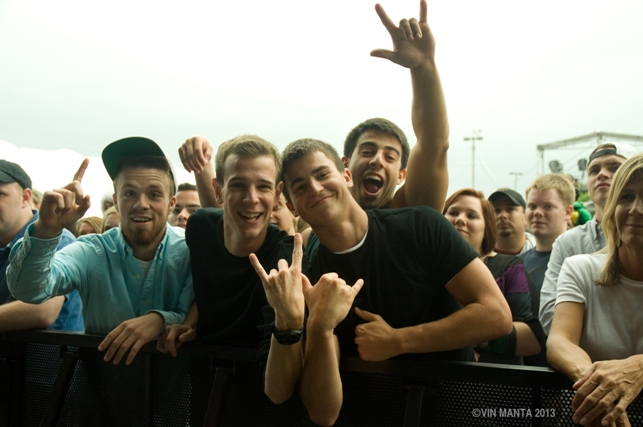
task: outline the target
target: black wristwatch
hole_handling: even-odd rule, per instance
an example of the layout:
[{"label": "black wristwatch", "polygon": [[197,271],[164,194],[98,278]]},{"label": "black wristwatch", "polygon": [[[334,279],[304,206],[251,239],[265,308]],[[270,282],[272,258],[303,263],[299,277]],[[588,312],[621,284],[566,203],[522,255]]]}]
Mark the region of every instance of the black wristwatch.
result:
[{"label": "black wristwatch", "polygon": [[273,322],[272,328],[272,332],[278,343],[282,345],[291,345],[300,342],[303,332],[303,324],[301,329],[297,330],[278,331],[275,326]]}]

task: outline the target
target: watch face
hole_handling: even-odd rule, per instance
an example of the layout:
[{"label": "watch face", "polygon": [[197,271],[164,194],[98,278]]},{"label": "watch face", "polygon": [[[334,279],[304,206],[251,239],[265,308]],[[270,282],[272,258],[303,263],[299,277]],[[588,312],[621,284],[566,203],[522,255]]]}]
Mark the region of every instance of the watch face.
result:
[{"label": "watch face", "polygon": [[302,330],[298,330],[278,331],[273,327],[273,334],[279,344],[286,345],[291,345],[296,343],[300,341],[302,334]]}]

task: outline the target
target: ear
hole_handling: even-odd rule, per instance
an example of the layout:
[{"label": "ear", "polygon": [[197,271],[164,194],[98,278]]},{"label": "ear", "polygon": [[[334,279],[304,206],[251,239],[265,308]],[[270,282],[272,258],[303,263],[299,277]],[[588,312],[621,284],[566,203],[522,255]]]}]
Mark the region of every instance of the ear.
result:
[{"label": "ear", "polygon": [[22,208],[30,208],[31,204],[31,200],[33,195],[32,190],[28,188],[26,188],[22,190],[21,203]]},{"label": "ear", "polygon": [[168,215],[173,211],[177,201],[176,196],[172,196],[170,200],[170,202],[168,208]]},{"label": "ear", "polygon": [[347,186],[348,188],[352,188],[354,184],[352,179],[352,175],[349,169],[345,167],[344,171],[343,176],[346,182],[347,182]]},{"label": "ear", "polygon": [[346,156],[342,156],[341,160],[345,168],[349,168],[350,158]]},{"label": "ear", "polygon": [[565,220],[567,220],[571,219],[571,216],[574,210],[573,207],[573,205],[568,205],[565,212]]},{"label": "ear", "polygon": [[282,193],[284,183],[282,182],[284,181],[280,181],[277,185],[275,191],[275,202],[276,204]]},{"label": "ear", "polygon": [[215,191],[215,194],[217,202],[221,205],[223,204],[223,200],[222,189],[217,179],[213,177],[212,181],[212,185]]},{"label": "ear", "polygon": [[400,185],[405,180],[407,173],[407,169],[405,168],[402,169],[401,168],[398,174],[398,178],[397,185]]}]

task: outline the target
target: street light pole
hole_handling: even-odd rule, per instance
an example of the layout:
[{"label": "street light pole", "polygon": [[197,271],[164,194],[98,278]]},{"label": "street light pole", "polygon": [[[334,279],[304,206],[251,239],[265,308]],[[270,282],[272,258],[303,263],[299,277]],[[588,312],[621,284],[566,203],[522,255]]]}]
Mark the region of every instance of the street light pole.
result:
[{"label": "street light pole", "polygon": [[476,189],[475,188],[475,141],[478,140],[483,140],[482,135],[482,130],[479,130],[475,131],[475,129],[472,133],[472,137],[466,137],[465,136],[464,141],[471,141],[472,145],[472,188]]},{"label": "street light pole", "polygon": [[514,176],[514,190],[517,191],[517,184],[518,176],[522,176],[522,173],[518,172],[509,172],[509,174]]}]

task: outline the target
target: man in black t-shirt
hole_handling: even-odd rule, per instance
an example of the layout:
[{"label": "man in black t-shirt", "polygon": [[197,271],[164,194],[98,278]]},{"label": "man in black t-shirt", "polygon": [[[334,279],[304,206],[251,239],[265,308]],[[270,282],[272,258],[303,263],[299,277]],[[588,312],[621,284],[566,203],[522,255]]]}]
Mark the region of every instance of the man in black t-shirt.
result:
[{"label": "man in black t-shirt", "polygon": [[[208,208],[195,212],[188,220],[186,231],[186,242],[189,248],[195,295],[195,303],[183,324],[168,328],[159,342],[159,349],[176,355],[176,348],[183,342],[195,339],[205,343],[258,349],[258,359],[265,369],[266,393],[276,404],[287,400],[291,395],[302,365],[284,363],[292,359],[301,360],[301,336],[304,318],[304,301],[284,306],[270,304],[274,289],[264,287],[254,268],[260,267],[270,271],[290,262],[293,251],[293,237],[269,223],[271,213],[281,194],[280,171],[280,159],[276,147],[258,136],[244,135],[221,144],[215,157],[216,177],[213,183],[217,200],[224,209]],[[296,258],[301,265],[301,236],[297,236],[299,247]]]},{"label": "man in black t-shirt", "polygon": [[344,168],[335,150],[329,145],[317,140],[308,139],[292,142],[283,152],[282,175],[286,196],[302,218],[312,226],[322,245],[312,261],[310,280],[303,278],[303,293],[308,309],[306,353],[300,380],[300,394],[313,420],[320,424],[333,424],[342,404],[341,381],[338,368],[339,355],[359,355],[362,359],[377,361],[403,355],[413,358],[462,360],[462,349],[509,333],[512,327],[510,311],[491,274],[467,243],[441,214],[428,207],[364,211],[350,194],[352,183],[350,171]]}]

